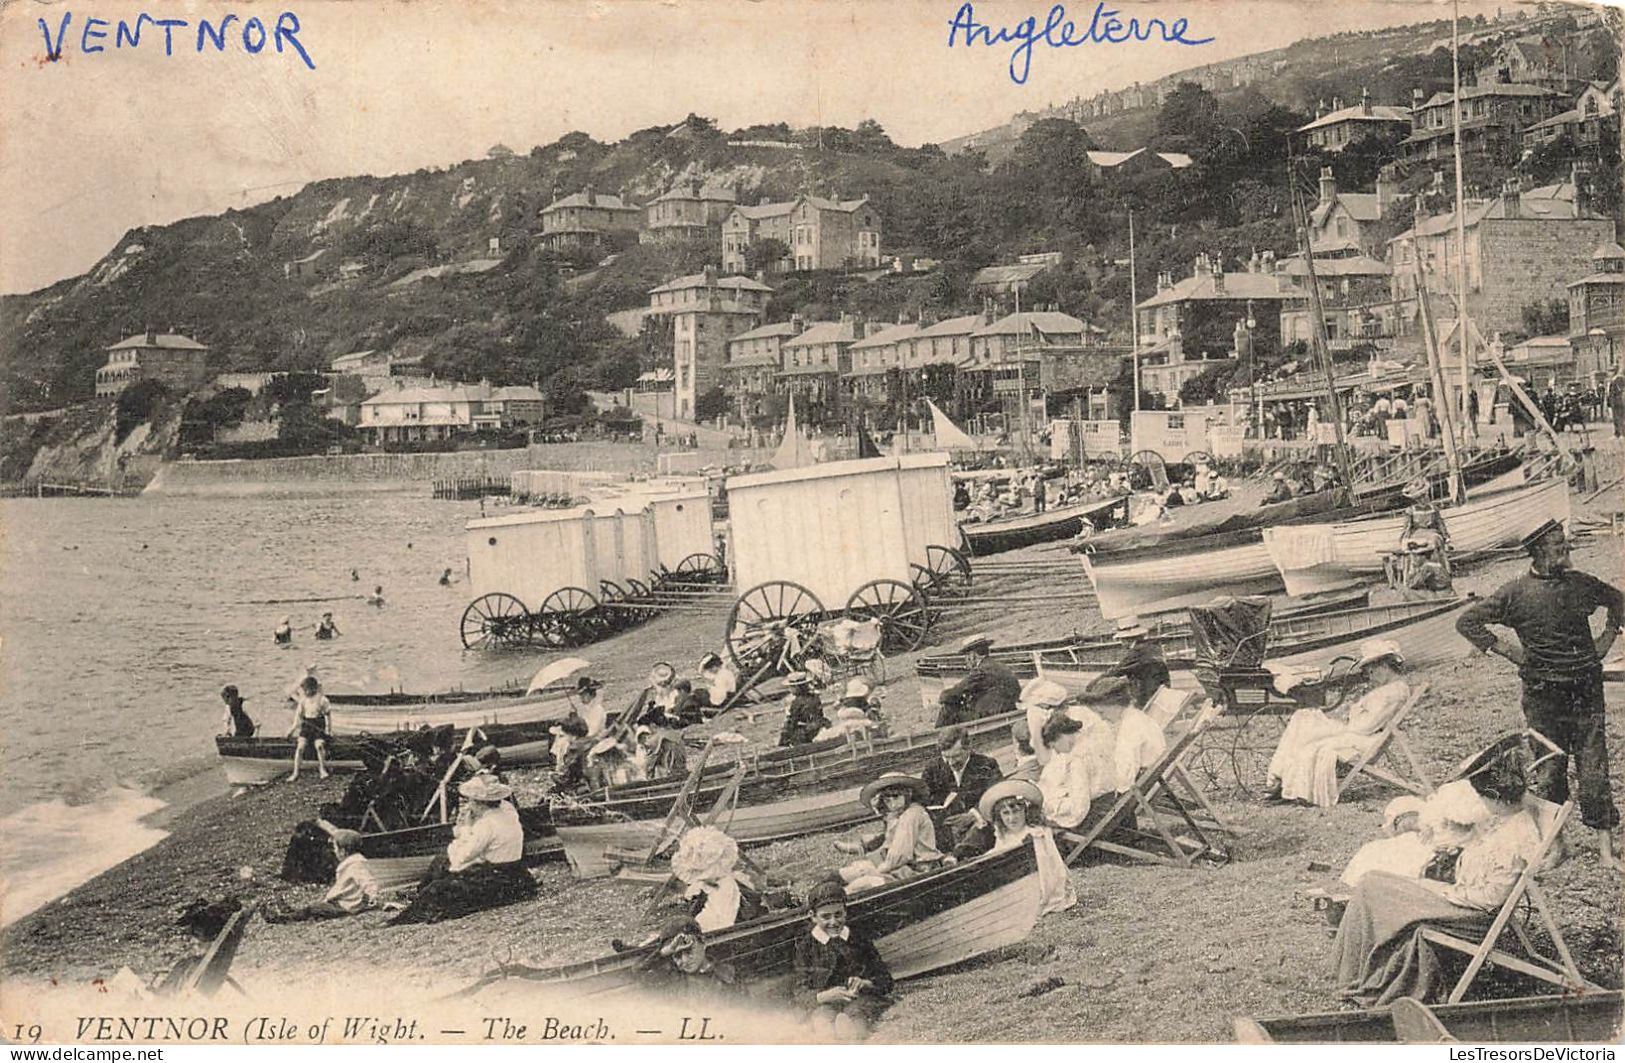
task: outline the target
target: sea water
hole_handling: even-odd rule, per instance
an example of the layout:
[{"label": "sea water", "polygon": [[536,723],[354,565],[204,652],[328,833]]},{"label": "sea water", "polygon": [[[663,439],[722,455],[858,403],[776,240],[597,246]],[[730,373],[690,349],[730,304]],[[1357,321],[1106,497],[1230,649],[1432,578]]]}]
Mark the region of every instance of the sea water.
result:
[{"label": "sea water", "polygon": [[[0,923],[7,923],[162,838],[150,820],[162,806],[159,791],[210,792],[198,776],[224,782],[214,758],[213,738],[222,728],[221,686],[237,684],[263,734],[284,734],[289,726],[286,692],[311,663],[329,690],[481,688],[528,677],[543,660],[542,653],[475,654],[461,649],[458,620],[473,594],[466,579],[463,524],[480,513],[478,504],[433,501],[416,493],[243,498],[17,499],[0,501],[0,749],[7,765],[0,778],[0,882]],[[323,611],[331,611],[342,634],[329,642],[313,638]],[[295,632],[291,648],[274,644],[272,630],[287,615]],[[384,587],[383,608],[362,600],[377,585]],[[456,582],[448,588],[438,582],[448,567]]]}]

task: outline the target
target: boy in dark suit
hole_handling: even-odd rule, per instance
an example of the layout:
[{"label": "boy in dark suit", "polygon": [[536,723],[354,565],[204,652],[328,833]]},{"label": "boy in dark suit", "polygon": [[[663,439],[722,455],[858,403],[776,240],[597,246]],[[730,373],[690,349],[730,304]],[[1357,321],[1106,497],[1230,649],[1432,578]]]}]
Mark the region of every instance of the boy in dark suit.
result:
[{"label": "boy in dark suit", "polygon": [[873,943],[847,925],[847,899],[842,885],[832,881],[821,881],[809,892],[807,906],[811,924],[810,932],[798,940],[795,955],[797,1001],[808,1007],[816,1036],[854,1042],[866,1038],[871,1027],[891,1001],[892,975]]}]

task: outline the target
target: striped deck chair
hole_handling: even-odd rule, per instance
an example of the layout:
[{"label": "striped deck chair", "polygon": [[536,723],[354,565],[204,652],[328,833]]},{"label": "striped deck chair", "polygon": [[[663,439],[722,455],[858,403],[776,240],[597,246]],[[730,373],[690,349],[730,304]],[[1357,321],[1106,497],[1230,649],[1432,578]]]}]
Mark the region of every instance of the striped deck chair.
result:
[{"label": "striped deck chair", "polygon": [[[1185,773],[1175,770],[1196,740],[1220,710],[1208,700],[1188,727],[1171,737],[1163,753],[1140,771],[1133,785],[1113,802],[1106,813],[1084,831],[1058,831],[1058,838],[1068,846],[1063,856],[1068,866],[1078,860],[1086,850],[1093,849],[1140,860],[1192,868],[1197,858],[1227,859],[1227,852],[1213,823],[1200,820],[1191,809],[1208,807]],[[1124,829],[1132,813],[1139,812],[1139,821],[1151,828]],[[1166,821],[1170,814],[1183,822],[1176,835]]]},{"label": "striped deck chair", "polygon": [[[1425,682],[1417,686],[1407,700],[1387,723],[1376,734],[1374,743],[1339,776],[1336,797],[1341,800],[1346,790],[1362,775],[1420,796],[1426,796],[1436,788],[1429,775],[1411,748],[1400,729],[1428,691],[1430,685]],[[1378,761],[1386,757],[1393,765],[1393,769],[1385,767]],[[1409,770],[1410,779],[1397,772]]]},{"label": "striped deck chair", "polygon": [[[1575,992],[1599,989],[1579,972],[1536,879],[1575,806],[1573,800],[1560,806],[1527,793],[1523,804],[1535,815],[1541,842],[1529,856],[1525,868],[1481,940],[1474,941],[1450,932],[1425,926],[1419,931],[1428,942],[1468,955],[1471,960],[1447,998],[1449,1003],[1459,1003],[1487,962],[1558,986],[1567,991]],[[1534,918],[1549,935],[1555,956],[1538,950],[1518,909],[1527,897]],[[1521,950],[1521,955],[1500,948],[1502,937],[1510,928]]]}]

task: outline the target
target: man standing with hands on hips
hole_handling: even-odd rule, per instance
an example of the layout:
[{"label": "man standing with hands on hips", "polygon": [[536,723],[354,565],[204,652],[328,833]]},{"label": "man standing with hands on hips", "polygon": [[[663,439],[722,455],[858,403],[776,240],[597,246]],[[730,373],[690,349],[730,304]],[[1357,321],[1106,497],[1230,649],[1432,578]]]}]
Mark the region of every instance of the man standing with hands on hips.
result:
[{"label": "man standing with hands on hips", "polygon": [[[1605,867],[1616,868],[1609,831],[1620,821],[1610,795],[1605,729],[1605,710],[1601,661],[1616,640],[1625,621],[1625,594],[1591,575],[1574,570],[1563,524],[1551,519],[1522,540],[1532,559],[1531,571],[1511,581],[1462,612],[1456,630],[1481,651],[1500,655],[1518,666],[1523,685],[1522,707],[1528,724],[1564,750],[1568,757],[1553,758],[1540,769],[1535,789],[1545,799],[1560,803],[1568,799],[1567,759],[1574,759],[1579,782],[1582,823],[1599,832],[1599,858]],[[1602,635],[1593,638],[1589,618],[1599,608],[1608,611]],[[1487,625],[1511,628],[1518,640],[1503,640],[1487,629]]]}]

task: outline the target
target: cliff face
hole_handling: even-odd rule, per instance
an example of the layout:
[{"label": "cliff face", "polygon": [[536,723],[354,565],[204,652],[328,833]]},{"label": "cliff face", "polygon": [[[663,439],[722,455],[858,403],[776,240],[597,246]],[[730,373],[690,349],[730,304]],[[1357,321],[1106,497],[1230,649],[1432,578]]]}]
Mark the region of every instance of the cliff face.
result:
[{"label": "cliff face", "polygon": [[51,483],[82,484],[126,490],[139,489],[149,481],[165,458],[174,454],[180,426],[180,406],[170,404],[154,414],[152,420],[138,424],[121,440],[116,439],[116,418],[111,406],[84,407],[67,414],[55,423],[27,467],[24,479]]}]

